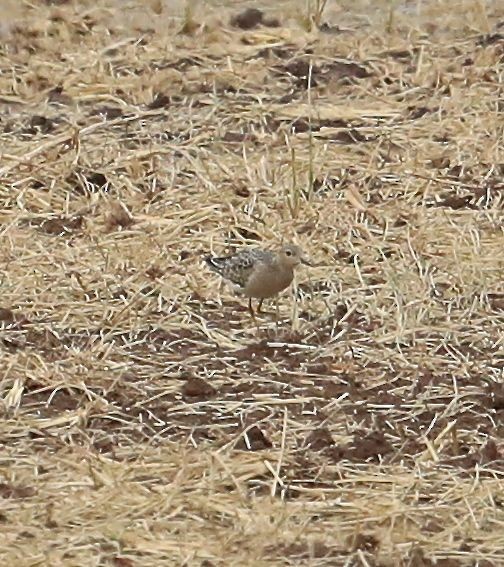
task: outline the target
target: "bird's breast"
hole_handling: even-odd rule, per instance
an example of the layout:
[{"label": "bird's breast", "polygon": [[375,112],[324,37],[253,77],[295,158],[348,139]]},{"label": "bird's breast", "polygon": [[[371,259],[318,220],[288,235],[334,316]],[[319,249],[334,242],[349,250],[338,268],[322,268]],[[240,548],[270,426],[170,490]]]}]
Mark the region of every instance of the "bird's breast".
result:
[{"label": "bird's breast", "polygon": [[257,298],[267,298],[275,295],[289,286],[293,279],[293,270],[285,270],[281,271],[264,269],[262,270],[258,270],[251,275],[243,291],[247,296]]}]

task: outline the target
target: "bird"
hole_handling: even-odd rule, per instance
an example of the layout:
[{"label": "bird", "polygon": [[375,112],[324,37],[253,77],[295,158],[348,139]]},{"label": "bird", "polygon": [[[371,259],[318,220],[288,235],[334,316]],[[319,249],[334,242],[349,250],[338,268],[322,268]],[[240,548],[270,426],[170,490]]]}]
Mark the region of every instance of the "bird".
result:
[{"label": "bird", "polygon": [[275,296],[289,286],[293,280],[295,268],[302,264],[311,266],[310,262],[304,257],[302,249],[294,244],[286,244],[272,251],[259,248],[245,248],[232,255],[221,257],[206,256],[205,261],[210,269],[218,274],[231,285],[233,289],[249,298],[248,308],[251,315],[255,318],[252,302],[252,298],[259,299],[257,313],[260,313],[264,299]]}]

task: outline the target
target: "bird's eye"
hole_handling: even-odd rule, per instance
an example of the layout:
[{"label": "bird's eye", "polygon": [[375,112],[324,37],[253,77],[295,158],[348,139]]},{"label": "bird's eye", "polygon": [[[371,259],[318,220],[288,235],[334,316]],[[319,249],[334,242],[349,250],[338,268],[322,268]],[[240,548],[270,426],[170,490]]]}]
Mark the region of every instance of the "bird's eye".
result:
[{"label": "bird's eye", "polygon": [[285,253],[286,255],[287,256],[292,256],[292,251],[288,250],[287,249]]}]

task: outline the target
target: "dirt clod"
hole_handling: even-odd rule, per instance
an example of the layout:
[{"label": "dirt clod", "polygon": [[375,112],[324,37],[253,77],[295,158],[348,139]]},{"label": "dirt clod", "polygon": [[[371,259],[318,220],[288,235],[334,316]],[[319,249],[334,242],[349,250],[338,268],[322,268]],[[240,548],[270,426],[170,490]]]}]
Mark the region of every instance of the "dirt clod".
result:
[{"label": "dirt clod", "polygon": [[264,13],[263,11],[256,8],[248,8],[236,15],[231,18],[231,25],[245,30],[249,30],[254,28],[263,23]]},{"label": "dirt clod", "polygon": [[211,397],[216,394],[216,389],[211,385],[204,380],[198,377],[190,377],[184,384],[182,387],[182,393],[185,397],[190,398],[199,398],[206,399]]}]

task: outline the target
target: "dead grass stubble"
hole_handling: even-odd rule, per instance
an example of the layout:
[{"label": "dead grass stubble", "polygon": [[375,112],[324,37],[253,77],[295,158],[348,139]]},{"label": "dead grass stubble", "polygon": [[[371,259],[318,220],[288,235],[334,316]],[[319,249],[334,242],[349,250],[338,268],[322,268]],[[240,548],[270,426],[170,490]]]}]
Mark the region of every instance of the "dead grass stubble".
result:
[{"label": "dead grass stubble", "polygon": [[[281,3],[262,19],[265,25],[246,30],[229,25],[231,10],[194,4],[189,12],[164,3],[14,2],[0,32],[0,134],[2,407],[0,469],[0,562],[5,565],[340,565],[503,566],[503,271],[504,265],[502,120],[503,10],[496,1],[373,5],[317,3],[325,9],[308,20],[304,5]],[[319,265],[300,274],[294,297],[282,296],[280,330],[266,317],[258,333],[248,319],[244,303],[219,290],[218,281],[202,268],[201,255],[247,244],[276,242],[296,237]]]}]

